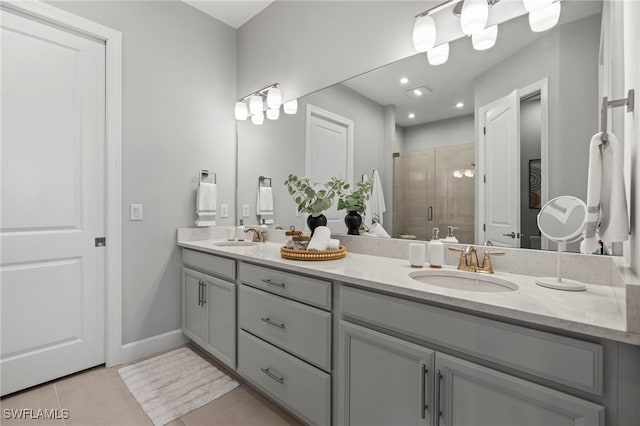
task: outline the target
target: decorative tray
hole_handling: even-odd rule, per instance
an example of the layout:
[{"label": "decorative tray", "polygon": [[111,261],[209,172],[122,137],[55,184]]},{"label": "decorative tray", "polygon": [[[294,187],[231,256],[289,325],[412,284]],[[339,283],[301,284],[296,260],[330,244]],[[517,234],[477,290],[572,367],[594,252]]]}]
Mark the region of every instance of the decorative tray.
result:
[{"label": "decorative tray", "polygon": [[281,249],[281,257],[286,259],[308,261],[314,261],[337,260],[345,257],[347,253],[346,247],[342,246],[337,250],[313,251],[290,249],[283,246]]}]

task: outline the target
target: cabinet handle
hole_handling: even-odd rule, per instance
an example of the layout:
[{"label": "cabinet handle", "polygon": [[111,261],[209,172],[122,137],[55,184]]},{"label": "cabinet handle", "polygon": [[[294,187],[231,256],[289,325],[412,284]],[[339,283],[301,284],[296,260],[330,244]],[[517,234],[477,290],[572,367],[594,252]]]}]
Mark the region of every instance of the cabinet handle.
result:
[{"label": "cabinet handle", "polygon": [[204,281],[202,281],[202,304],[203,308],[204,306],[207,302],[206,297],[206,289],[207,283]]},{"label": "cabinet handle", "polygon": [[427,379],[428,371],[425,364],[420,364],[421,370],[421,418],[424,419],[426,418],[426,413],[428,409],[428,405],[426,402],[426,391],[425,387]]},{"label": "cabinet handle", "polygon": [[261,281],[264,283],[271,285],[277,286],[283,288],[285,287],[285,283],[284,282],[280,283],[274,282],[270,279],[262,279]]},{"label": "cabinet handle", "polygon": [[428,209],[428,215],[427,217],[428,221],[432,221],[433,219],[433,208],[431,205]]},{"label": "cabinet handle", "polygon": [[202,306],[202,280],[199,280],[198,300],[198,306]]},{"label": "cabinet handle", "polygon": [[276,375],[271,372],[269,368],[260,368],[261,371],[268,376],[274,380],[281,384],[284,384],[284,378],[276,376]]},{"label": "cabinet handle", "polygon": [[266,318],[261,318],[262,321],[270,325],[277,327],[281,329],[285,329],[285,324],[283,323],[279,323],[272,320],[268,317]]},{"label": "cabinet handle", "polygon": [[442,379],[442,375],[440,370],[436,370],[435,391],[435,426],[439,426],[440,422],[440,417],[442,413],[440,409],[441,388],[440,383]]}]

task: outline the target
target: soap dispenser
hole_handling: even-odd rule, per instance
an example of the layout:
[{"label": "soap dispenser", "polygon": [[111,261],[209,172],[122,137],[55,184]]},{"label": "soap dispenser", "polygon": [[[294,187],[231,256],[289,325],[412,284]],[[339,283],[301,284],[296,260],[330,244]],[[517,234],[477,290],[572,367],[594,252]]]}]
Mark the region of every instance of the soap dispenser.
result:
[{"label": "soap dispenser", "polygon": [[243,224],[243,219],[240,219],[239,224],[239,225],[236,229],[236,240],[240,241],[244,241],[245,235],[245,228]]},{"label": "soap dispenser", "polygon": [[459,242],[457,238],[454,235],[454,230],[457,229],[458,229],[458,227],[449,226],[447,227],[448,231],[447,238],[443,239],[443,242],[450,243],[457,243]]},{"label": "soap dispenser", "polygon": [[431,268],[441,268],[444,261],[444,244],[439,239],[439,229],[435,227],[433,229],[432,240],[429,242],[428,247],[427,257]]}]

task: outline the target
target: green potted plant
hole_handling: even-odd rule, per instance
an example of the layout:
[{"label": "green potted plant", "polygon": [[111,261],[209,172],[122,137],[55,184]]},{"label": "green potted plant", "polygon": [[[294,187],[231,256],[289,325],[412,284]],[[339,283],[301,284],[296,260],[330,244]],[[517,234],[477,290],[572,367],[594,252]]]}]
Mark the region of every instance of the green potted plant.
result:
[{"label": "green potted plant", "polygon": [[311,181],[308,177],[300,177],[290,174],[284,183],[288,190],[289,194],[293,196],[299,213],[308,213],[307,224],[313,235],[315,228],[319,226],[326,226],[327,222],[326,216],[322,213],[332,207],[334,198],[344,190],[345,184],[343,179],[334,177],[328,182],[322,185]]},{"label": "green potted plant", "polygon": [[350,192],[345,191],[349,188],[348,184],[342,186],[342,189],[339,194],[337,210],[345,209],[348,213],[345,217],[345,223],[348,229],[348,234],[355,235],[359,235],[359,228],[362,223],[362,219],[361,214],[364,213],[366,204],[370,196],[373,182],[372,180],[367,180],[369,181],[356,183],[356,189]]}]

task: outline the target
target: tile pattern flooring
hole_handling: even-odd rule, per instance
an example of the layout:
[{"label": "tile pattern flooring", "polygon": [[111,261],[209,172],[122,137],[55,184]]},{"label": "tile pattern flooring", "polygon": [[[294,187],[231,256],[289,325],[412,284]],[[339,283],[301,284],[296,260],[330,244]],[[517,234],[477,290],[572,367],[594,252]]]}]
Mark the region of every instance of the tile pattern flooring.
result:
[{"label": "tile pattern flooring", "polygon": [[[48,426],[152,426],[152,423],[118,376],[117,371],[121,366],[110,368],[98,367],[17,393],[4,398],[0,402],[0,425],[5,426],[21,426],[25,425]],[[223,425],[262,426],[300,426],[300,422],[242,382],[241,385],[232,391],[168,424],[168,426]],[[49,420],[9,420],[4,418],[4,409],[68,409],[69,419]],[[207,356],[203,356],[218,368],[228,371]],[[191,348],[202,355],[195,347]]]}]

